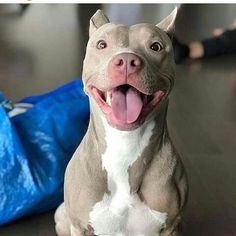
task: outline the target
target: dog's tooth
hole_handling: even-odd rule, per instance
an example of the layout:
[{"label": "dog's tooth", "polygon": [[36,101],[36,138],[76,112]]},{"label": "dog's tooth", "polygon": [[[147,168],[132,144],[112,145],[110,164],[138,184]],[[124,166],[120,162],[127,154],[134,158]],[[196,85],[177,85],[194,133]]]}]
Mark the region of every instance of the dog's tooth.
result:
[{"label": "dog's tooth", "polygon": [[109,105],[111,105],[111,94],[112,93],[108,92],[106,94],[106,103]]}]

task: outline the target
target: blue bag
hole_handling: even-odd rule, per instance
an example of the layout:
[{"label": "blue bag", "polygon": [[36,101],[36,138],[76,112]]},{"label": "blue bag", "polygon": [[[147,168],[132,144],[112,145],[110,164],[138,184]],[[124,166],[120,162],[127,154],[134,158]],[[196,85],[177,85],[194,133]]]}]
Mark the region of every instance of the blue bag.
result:
[{"label": "blue bag", "polygon": [[83,86],[81,80],[75,80],[48,93],[41,95],[28,97],[19,102],[30,103],[34,106],[21,114],[9,118],[7,111],[11,104],[6,102],[0,95],[0,225],[2,225],[26,215],[44,212],[54,208],[60,204],[63,200],[63,182],[65,169],[73,153],[86,132],[89,119],[89,108],[88,99],[83,90]]}]

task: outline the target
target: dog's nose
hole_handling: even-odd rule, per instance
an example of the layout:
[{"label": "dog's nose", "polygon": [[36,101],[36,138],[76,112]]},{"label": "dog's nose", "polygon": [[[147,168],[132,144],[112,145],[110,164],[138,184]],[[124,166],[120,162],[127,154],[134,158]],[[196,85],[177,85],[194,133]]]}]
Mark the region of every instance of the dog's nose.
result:
[{"label": "dog's nose", "polygon": [[122,53],[114,57],[111,63],[113,69],[126,73],[129,75],[134,73],[137,72],[142,69],[143,64],[142,59],[138,56],[132,53]]}]

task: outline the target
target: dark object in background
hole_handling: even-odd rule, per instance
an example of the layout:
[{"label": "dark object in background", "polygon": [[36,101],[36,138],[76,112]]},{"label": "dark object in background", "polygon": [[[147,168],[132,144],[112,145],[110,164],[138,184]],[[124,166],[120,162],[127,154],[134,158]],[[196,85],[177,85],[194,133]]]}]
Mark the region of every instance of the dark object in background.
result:
[{"label": "dark object in background", "polygon": [[19,115],[9,118],[5,106],[4,101],[0,102],[0,200],[0,225],[2,225],[26,215],[44,212],[56,207],[63,201],[63,186],[65,169],[72,155],[86,132],[89,119],[89,108],[87,96],[83,92],[82,81],[76,80],[57,89],[48,93],[38,96],[34,96],[23,99],[21,102],[33,104],[33,107]]},{"label": "dark object in background", "polygon": [[31,4],[20,4],[21,12],[22,13],[24,13],[29,6]]},{"label": "dark object in background", "polygon": [[[219,36],[214,37],[206,39],[199,41],[202,45],[204,53],[203,54],[202,58],[207,58],[219,56],[225,54],[236,54],[236,29],[232,29],[234,30],[227,30],[222,34]],[[175,60],[177,64],[181,63],[181,61],[187,58],[189,58],[190,53],[190,49],[189,46],[184,44],[180,42],[175,38],[174,37],[173,42]]]},{"label": "dark object in background", "polygon": [[176,64],[178,64],[184,59],[188,57],[189,57],[189,52],[190,50],[188,46],[180,42],[174,37],[173,36],[172,42],[174,50],[174,56]]},{"label": "dark object in background", "polygon": [[228,30],[226,31],[221,35],[217,37],[212,38],[203,40],[202,42],[204,50],[204,57],[212,57],[225,54],[236,54],[236,29],[232,29],[234,30]]}]

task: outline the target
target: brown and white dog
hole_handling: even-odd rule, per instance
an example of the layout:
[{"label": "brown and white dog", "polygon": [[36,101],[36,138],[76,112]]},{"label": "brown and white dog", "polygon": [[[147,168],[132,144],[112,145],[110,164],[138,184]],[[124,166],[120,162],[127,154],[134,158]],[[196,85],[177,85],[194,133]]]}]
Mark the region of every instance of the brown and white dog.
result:
[{"label": "brown and white dog", "polygon": [[181,161],[172,144],[168,135],[166,123],[166,115],[168,103],[168,96],[174,84],[175,66],[171,41],[169,37],[172,33],[177,10],[176,8],[172,13],[157,25],[147,24],[138,24],[130,27],[119,24],[110,23],[105,15],[99,9],[90,20],[90,36],[87,47],[83,70],[83,78],[85,90],[89,97],[91,115],[88,130],[82,142],[76,151],[68,165],[65,176],[65,201],[57,210],[55,216],[57,234],[61,236],[109,235],[120,236],[150,236],[179,235],[179,225],[183,207],[186,201],[187,189],[186,177]]}]

